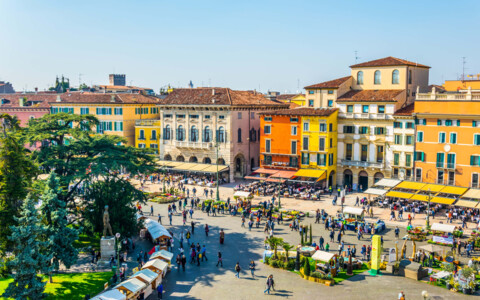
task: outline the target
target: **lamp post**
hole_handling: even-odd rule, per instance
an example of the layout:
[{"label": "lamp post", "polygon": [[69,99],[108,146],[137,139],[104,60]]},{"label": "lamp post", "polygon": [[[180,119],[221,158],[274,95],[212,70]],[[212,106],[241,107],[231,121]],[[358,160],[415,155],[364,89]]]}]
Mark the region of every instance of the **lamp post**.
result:
[{"label": "lamp post", "polygon": [[428,200],[427,208],[426,225],[426,229],[429,230],[430,228],[429,218],[430,210],[431,195],[431,191],[429,187],[428,192],[428,196],[427,200]]},{"label": "lamp post", "polygon": [[167,192],[166,191],[165,180],[166,182],[166,166],[162,166],[160,172],[161,170],[161,172],[163,175],[163,180],[162,178],[163,186],[163,193]]},{"label": "lamp post", "polygon": [[121,245],[119,241],[121,234],[117,232],[115,236],[116,237],[115,242],[116,249],[117,253],[117,268],[116,272],[117,278],[117,282],[120,279],[118,275],[119,275],[119,265],[120,267],[119,257],[120,249]]},{"label": "lamp post", "polygon": [[216,200],[217,202],[220,201],[219,190],[219,169],[218,165],[219,157],[219,143],[217,140],[215,144],[216,150],[216,186]]}]

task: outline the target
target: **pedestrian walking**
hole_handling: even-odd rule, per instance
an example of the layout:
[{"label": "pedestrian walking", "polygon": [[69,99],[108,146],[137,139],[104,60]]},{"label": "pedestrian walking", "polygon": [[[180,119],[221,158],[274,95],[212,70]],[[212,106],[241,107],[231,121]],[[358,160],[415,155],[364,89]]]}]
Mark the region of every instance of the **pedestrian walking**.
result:
[{"label": "pedestrian walking", "polygon": [[162,218],[160,214],[158,214],[158,223],[161,224],[162,224],[161,218]]},{"label": "pedestrian walking", "polygon": [[208,238],[209,229],[208,224],[205,224],[205,233]]},{"label": "pedestrian walking", "polygon": [[255,277],[255,273],[254,275],[256,264],[255,266],[255,262],[252,260],[251,259],[249,266],[251,273],[252,277]]},{"label": "pedestrian walking", "polygon": [[[224,233],[223,229],[221,229],[219,234],[219,238],[220,244],[224,244],[225,233]],[[208,237],[208,234],[207,235]]]},{"label": "pedestrian walking", "polygon": [[154,214],[154,209],[152,204],[150,208],[151,216],[155,215]]},{"label": "pedestrian walking", "polygon": [[240,278],[239,275],[241,271],[241,268],[238,261],[235,266],[235,270],[236,274],[235,276],[238,278]]},{"label": "pedestrian walking", "polygon": [[223,267],[222,254],[221,252],[218,252],[218,258],[216,266],[217,266],[217,268],[220,263],[221,267]]},{"label": "pedestrian walking", "polygon": [[182,253],[182,258],[181,262],[183,271],[185,271],[186,260],[186,256],[183,254]]},{"label": "pedestrian walking", "polygon": [[273,276],[272,274],[267,278],[266,285],[266,291],[265,289],[264,294],[266,293],[270,294],[270,289],[273,289],[274,291],[274,283]]},{"label": "pedestrian walking", "polygon": [[201,251],[201,255],[202,263],[204,259],[207,261],[208,261],[208,259],[206,255],[206,247],[204,244]]},{"label": "pedestrian walking", "polygon": [[157,289],[158,299],[162,299],[163,289],[163,285],[161,282],[160,285],[157,286]]}]

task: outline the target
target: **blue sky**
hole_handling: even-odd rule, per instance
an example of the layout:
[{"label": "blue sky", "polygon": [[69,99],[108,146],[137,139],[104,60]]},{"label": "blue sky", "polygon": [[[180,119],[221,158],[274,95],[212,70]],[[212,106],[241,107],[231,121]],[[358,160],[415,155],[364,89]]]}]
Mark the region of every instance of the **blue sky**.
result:
[{"label": "blue sky", "polygon": [[157,89],[168,84],[185,87],[191,79],[195,86],[226,86],[236,89],[256,89],[264,92],[268,90],[295,92],[299,83],[300,87],[350,74],[348,65],[355,63],[354,51],[358,51],[359,62],[389,56],[399,57],[431,66],[430,83],[440,84],[446,79],[455,79],[462,73],[462,57],[466,56],[466,73],[473,74],[480,73],[478,20],[480,16],[480,1],[474,1],[332,1],[152,1],[46,1],[0,0],[0,79],[12,82],[17,91],[37,87],[42,90],[53,84],[56,75],[66,75],[73,85],[78,85],[80,73],[87,84],[106,84],[109,72],[125,73],[129,84]]}]

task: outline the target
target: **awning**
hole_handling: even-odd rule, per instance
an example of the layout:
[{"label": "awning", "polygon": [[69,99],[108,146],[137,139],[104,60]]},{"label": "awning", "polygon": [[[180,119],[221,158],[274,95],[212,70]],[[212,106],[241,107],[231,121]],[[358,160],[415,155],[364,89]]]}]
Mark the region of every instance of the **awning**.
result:
[{"label": "awning", "polygon": [[170,233],[160,224],[156,222],[151,219],[147,218],[146,220],[145,218],[145,226],[154,240],[155,240],[162,237],[171,237]]},{"label": "awning", "polygon": [[152,259],[154,260],[150,260],[143,265],[142,270],[145,269],[153,268],[158,270],[165,274],[167,269],[168,265],[166,262],[159,259]]},{"label": "awning", "polygon": [[456,199],[447,198],[443,197],[433,197],[431,200],[432,203],[444,204],[449,205],[453,204],[453,201],[454,203]]},{"label": "awning", "polygon": [[433,195],[441,190],[445,187],[444,185],[434,184],[427,184],[421,188],[422,191],[426,191],[430,190]]},{"label": "awning", "polygon": [[352,207],[344,207],[343,210],[344,215],[346,213],[356,215],[362,215],[364,212],[362,208]]},{"label": "awning", "polygon": [[294,177],[305,177],[316,178],[318,182],[319,181],[322,180],[326,178],[326,171],[324,170],[304,169],[299,169],[294,175]]},{"label": "awning", "polygon": [[444,248],[440,246],[429,244],[427,245],[419,246],[419,250],[420,249],[424,250],[430,253],[435,252],[439,254],[442,252],[444,252],[446,249],[447,251],[449,250],[448,248]]},{"label": "awning", "polygon": [[276,178],[280,178],[289,179],[294,176],[296,172],[294,171],[278,171],[278,172],[274,174],[271,176],[270,177]]},{"label": "awning", "polygon": [[172,171],[173,170],[180,171],[190,171],[192,167],[194,167],[198,164],[192,163],[181,163],[183,164],[173,167]]},{"label": "awning", "polygon": [[[216,173],[217,171],[217,165],[208,165],[208,167],[207,168],[202,170],[201,172],[208,173]],[[229,169],[229,166],[222,165],[218,165],[218,171],[219,173],[225,171]]]},{"label": "awning", "polygon": [[189,169],[192,171],[201,171],[205,169],[211,165],[208,164],[198,164],[193,166]]},{"label": "awning", "polygon": [[394,187],[400,183],[401,181],[401,180],[385,178],[383,178],[373,185],[376,186],[393,187]]},{"label": "awning", "polygon": [[254,171],[253,172],[253,173],[262,174],[274,174],[280,171],[273,169],[258,168],[260,169],[258,169]]},{"label": "awning", "polygon": [[144,269],[138,272],[129,277],[132,278],[136,278],[148,284],[152,283],[154,281],[158,278],[159,275],[149,269]]},{"label": "awning", "polygon": [[464,193],[469,189],[467,188],[451,186],[445,186],[441,191],[440,189],[440,193],[445,194],[449,194],[460,195]]},{"label": "awning", "polygon": [[462,200],[463,198],[472,199],[480,199],[480,189],[469,189],[466,193],[461,196]]},{"label": "awning", "polygon": [[409,199],[411,200],[424,201],[428,201],[428,195],[419,194],[415,194]]},{"label": "awning", "polygon": [[90,299],[91,300],[126,300],[126,295],[125,295],[118,290],[117,289],[113,289],[104,292]]},{"label": "awning", "polygon": [[389,191],[387,190],[376,188],[368,188],[368,189],[363,192],[363,193],[367,194],[378,195],[382,195],[382,196],[384,195]]},{"label": "awning", "polygon": [[335,255],[334,253],[317,250],[312,256],[311,258],[314,260],[323,262],[328,263]]},{"label": "awning", "polygon": [[174,167],[182,164],[185,162],[169,161],[157,161],[157,165],[170,167]]},{"label": "awning", "polygon": [[409,199],[415,194],[402,192],[394,191],[389,191],[386,195],[386,196],[391,197],[407,199]]},{"label": "awning", "polygon": [[135,294],[141,291],[145,288],[146,288],[146,284],[140,280],[135,278],[131,278],[121,283],[114,288],[117,289],[122,288],[126,289],[132,293]]},{"label": "awning", "polygon": [[154,252],[150,257],[150,259],[154,259],[161,258],[165,259],[171,262],[173,257],[173,253],[170,252],[165,250],[159,250],[161,251]]},{"label": "awning", "polygon": [[433,223],[431,227],[431,230],[434,231],[439,231],[453,233],[454,230],[456,226],[454,225],[443,224],[437,223]]},{"label": "awning", "polygon": [[394,188],[398,189],[399,188],[405,189],[420,190],[423,186],[427,185],[424,183],[407,181],[404,181],[400,183]]},{"label": "awning", "polygon": [[476,201],[463,200],[459,200],[453,205],[457,206],[471,208],[475,208],[477,206],[478,202]]}]

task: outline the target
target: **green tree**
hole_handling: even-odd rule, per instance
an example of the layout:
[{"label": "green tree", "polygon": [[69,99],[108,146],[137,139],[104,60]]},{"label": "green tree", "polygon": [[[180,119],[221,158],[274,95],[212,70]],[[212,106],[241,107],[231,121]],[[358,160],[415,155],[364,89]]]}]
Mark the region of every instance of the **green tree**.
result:
[{"label": "green tree", "polygon": [[2,297],[11,297],[17,299],[40,299],[44,297],[44,291],[46,283],[42,279],[40,273],[48,274],[50,271],[49,262],[53,256],[45,254],[45,250],[48,245],[49,241],[44,241],[43,238],[46,233],[46,229],[40,222],[40,218],[38,212],[35,207],[35,202],[29,194],[22,205],[20,217],[16,218],[17,226],[11,226],[12,234],[9,238],[13,241],[13,253],[15,257],[9,264],[14,272],[12,276],[14,280],[9,284],[5,292]]},{"label": "green tree", "polygon": [[67,208],[71,211],[76,208],[73,200],[77,195],[77,187],[86,182],[92,182],[103,176],[124,171],[133,174],[152,172],[155,168],[154,157],[148,154],[145,150],[123,145],[127,142],[122,137],[113,135],[98,135],[91,129],[100,123],[93,115],[79,115],[63,113],[45,115],[41,118],[30,120],[25,133],[27,141],[31,143],[41,142],[48,145],[34,151],[32,155],[46,173],[55,172],[58,178],[62,192],[58,198],[67,203]]},{"label": "green tree", "polygon": [[[53,172],[48,177],[44,192],[41,197],[42,203],[41,210],[46,228],[47,239],[50,241],[48,251],[52,255],[52,259],[51,263],[54,270],[58,271],[62,262],[68,270],[77,261],[78,255],[78,250],[72,245],[78,238],[78,231],[75,229],[68,226],[66,206],[64,201],[61,201],[58,197],[60,192],[58,180]],[[51,272],[49,275],[50,282],[52,282]]]},{"label": "green tree", "polygon": [[289,251],[293,249],[295,247],[292,245],[287,243],[283,243],[282,246],[282,247],[284,250],[286,254],[286,256],[285,261],[288,262],[288,259]]},{"label": "green tree", "polygon": [[18,125],[17,118],[3,113],[0,117],[1,124],[0,143],[0,256],[4,254],[4,251],[10,249],[12,243],[8,238],[11,234],[10,226],[15,224],[14,217],[19,215],[19,209],[28,192],[27,189],[31,183],[32,179],[35,174],[35,168],[28,156],[28,152],[19,140],[19,134],[21,130]]},{"label": "green tree", "polygon": [[101,181],[95,181],[87,187],[85,198],[86,199],[84,217],[94,232],[103,232],[103,214],[105,206],[109,205],[110,224],[114,234],[118,232],[123,236],[131,236],[137,234],[141,226],[137,223],[135,202],[145,203],[145,197],[144,193],[138,190],[127,181],[121,178],[110,176]]},{"label": "green tree", "polygon": [[281,238],[271,236],[267,240],[268,245],[269,243],[270,249],[274,251],[274,258],[276,259],[278,258],[277,253],[277,247],[283,244],[283,239]]},{"label": "green tree", "polygon": [[305,259],[304,268],[304,275],[306,276],[310,276],[311,271],[310,268],[310,263],[308,258]]},{"label": "green tree", "polygon": [[313,241],[312,234],[312,226],[310,223],[309,230],[309,243],[311,246]]}]

